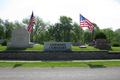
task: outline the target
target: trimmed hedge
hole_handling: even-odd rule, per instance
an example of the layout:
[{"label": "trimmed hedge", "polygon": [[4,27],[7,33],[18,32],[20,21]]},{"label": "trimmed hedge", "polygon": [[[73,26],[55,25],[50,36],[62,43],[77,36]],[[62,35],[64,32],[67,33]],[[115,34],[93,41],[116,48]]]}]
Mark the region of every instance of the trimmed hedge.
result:
[{"label": "trimmed hedge", "polygon": [[106,34],[103,33],[103,32],[100,32],[96,33],[96,34],[94,38],[95,40],[98,39],[107,39]]},{"label": "trimmed hedge", "polygon": [[113,43],[112,46],[115,47],[119,47],[120,45],[119,43]]}]

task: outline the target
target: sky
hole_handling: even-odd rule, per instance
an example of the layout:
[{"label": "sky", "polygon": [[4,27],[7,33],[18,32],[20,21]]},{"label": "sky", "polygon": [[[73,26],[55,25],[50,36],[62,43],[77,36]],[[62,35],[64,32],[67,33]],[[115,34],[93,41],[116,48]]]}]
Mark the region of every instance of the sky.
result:
[{"label": "sky", "polygon": [[8,20],[14,22],[15,20],[19,20],[17,21],[22,22],[23,19],[26,18],[30,17],[31,13],[32,15],[32,11],[34,12],[34,16],[38,16],[43,19],[44,22],[51,22],[49,23],[54,24],[58,22],[59,22],[60,16],[64,16],[71,17],[73,20],[73,22],[77,22],[79,25],[80,21],[80,17],[79,15],[81,14],[86,18],[92,22],[97,24],[101,30],[102,29],[111,28],[113,30],[119,29],[120,27],[120,0],[0,0],[0,18],[4,20]]}]

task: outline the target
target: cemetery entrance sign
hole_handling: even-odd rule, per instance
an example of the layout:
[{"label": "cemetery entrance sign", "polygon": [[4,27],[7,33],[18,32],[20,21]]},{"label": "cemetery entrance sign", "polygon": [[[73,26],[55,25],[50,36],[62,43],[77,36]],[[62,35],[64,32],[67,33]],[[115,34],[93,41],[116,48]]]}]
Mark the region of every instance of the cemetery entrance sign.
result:
[{"label": "cemetery entrance sign", "polygon": [[71,51],[71,42],[45,42],[44,45],[44,51]]}]

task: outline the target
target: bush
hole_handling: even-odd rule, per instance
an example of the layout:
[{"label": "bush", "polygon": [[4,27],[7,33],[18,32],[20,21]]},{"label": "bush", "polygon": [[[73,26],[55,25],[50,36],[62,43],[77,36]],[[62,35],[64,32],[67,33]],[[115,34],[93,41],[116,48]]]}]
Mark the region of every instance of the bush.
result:
[{"label": "bush", "polygon": [[119,47],[120,45],[119,43],[113,43],[112,46],[115,47]]},{"label": "bush", "polygon": [[2,46],[6,46],[8,44],[6,43],[10,41],[8,39],[4,39],[6,40],[3,40],[1,44]]},{"label": "bush", "polygon": [[107,39],[106,34],[102,33],[104,32],[99,32],[97,33],[96,33],[94,38],[95,40],[98,39]]}]

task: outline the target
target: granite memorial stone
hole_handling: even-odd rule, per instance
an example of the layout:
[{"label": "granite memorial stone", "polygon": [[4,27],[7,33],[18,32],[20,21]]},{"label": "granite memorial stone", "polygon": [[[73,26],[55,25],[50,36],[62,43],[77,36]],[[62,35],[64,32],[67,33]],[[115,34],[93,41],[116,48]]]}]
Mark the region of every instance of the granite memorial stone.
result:
[{"label": "granite memorial stone", "polygon": [[106,49],[107,48],[111,48],[110,44],[108,39],[97,39],[96,42],[95,46],[93,47],[97,48]]},{"label": "granite memorial stone", "polygon": [[72,44],[74,45],[72,46],[81,46],[83,44],[80,42],[76,42]]},{"label": "granite memorial stone", "polygon": [[22,28],[18,28],[20,29],[15,29],[12,31],[12,35],[11,42],[7,44],[7,48],[29,48],[33,47],[33,43],[30,42],[30,35],[31,34],[27,33],[27,30]]}]

